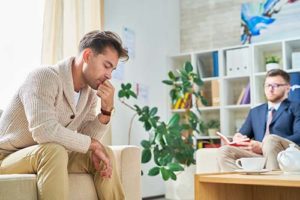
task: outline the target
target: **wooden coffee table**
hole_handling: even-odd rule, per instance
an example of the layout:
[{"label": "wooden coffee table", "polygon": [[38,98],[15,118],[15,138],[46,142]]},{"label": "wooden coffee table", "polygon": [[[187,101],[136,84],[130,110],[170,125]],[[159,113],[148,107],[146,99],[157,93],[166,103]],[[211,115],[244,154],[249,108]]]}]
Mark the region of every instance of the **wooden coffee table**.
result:
[{"label": "wooden coffee table", "polygon": [[300,175],[286,175],[279,171],[274,171],[263,174],[254,175],[250,175],[234,173],[225,173],[203,174],[195,174],[195,199],[198,200],[286,200],[300,200]]}]

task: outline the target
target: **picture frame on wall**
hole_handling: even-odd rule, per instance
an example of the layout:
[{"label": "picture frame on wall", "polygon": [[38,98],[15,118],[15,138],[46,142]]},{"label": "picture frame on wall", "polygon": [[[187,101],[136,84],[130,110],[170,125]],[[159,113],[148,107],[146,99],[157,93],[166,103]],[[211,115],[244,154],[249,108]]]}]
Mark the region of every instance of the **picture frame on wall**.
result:
[{"label": "picture frame on wall", "polygon": [[278,40],[286,38],[299,37],[300,33],[300,14],[300,0],[266,0],[259,3],[258,2],[244,3],[241,6],[241,44],[247,44],[259,42]]}]

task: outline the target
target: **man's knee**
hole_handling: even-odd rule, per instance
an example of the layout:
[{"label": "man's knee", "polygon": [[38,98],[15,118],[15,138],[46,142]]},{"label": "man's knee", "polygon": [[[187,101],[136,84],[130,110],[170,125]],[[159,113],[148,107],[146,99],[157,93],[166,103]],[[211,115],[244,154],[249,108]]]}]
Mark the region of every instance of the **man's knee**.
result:
[{"label": "man's knee", "polygon": [[270,134],[272,135],[269,135],[265,136],[265,137],[262,144],[262,149],[264,156],[266,153],[273,152],[274,148],[280,143],[280,137],[276,135]]},{"label": "man's knee", "polygon": [[229,156],[233,149],[233,147],[229,145],[224,145],[218,149],[218,155],[217,157],[219,162],[225,159]]},{"label": "man's knee", "polygon": [[45,157],[52,160],[56,160],[60,162],[61,161],[68,161],[68,154],[66,149],[62,145],[54,143],[47,143],[43,144],[39,144],[40,148],[39,147],[42,157]]}]

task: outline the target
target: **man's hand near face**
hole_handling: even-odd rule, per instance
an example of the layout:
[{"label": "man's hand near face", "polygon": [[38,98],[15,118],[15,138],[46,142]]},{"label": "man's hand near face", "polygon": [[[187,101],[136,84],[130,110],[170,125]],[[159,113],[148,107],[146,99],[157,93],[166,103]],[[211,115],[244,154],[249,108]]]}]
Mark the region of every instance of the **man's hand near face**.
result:
[{"label": "man's hand near face", "polygon": [[[103,145],[98,141],[92,138],[90,147],[88,149],[92,151],[92,159],[95,169],[100,172],[100,176],[107,178],[111,178],[112,172],[112,168],[109,156],[107,154]],[[102,161],[103,163],[103,167],[101,170],[100,166],[100,162]]]},{"label": "man's hand near face", "polygon": [[[112,84],[107,80],[100,84],[97,91],[97,96],[101,98],[101,109],[105,111],[110,112],[113,110],[114,106],[114,92],[115,90]],[[101,114],[100,116],[99,114],[99,121],[104,124],[106,124],[109,122],[110,118],[110,116]]]}]

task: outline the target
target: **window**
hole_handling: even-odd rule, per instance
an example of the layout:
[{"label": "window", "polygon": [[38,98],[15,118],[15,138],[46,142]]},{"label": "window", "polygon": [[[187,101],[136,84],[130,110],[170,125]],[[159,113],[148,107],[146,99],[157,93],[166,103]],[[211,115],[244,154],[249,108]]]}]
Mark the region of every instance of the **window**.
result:
[{"label": "window", "polygon": [[7,105],[14,94],[25,79],[29,72],[40,66],[42,41],[43,17],[44,1],[38,0],[9,0],[0,2],[0,26],[1,24],[0,40],[0,109],[4,109]]}]

